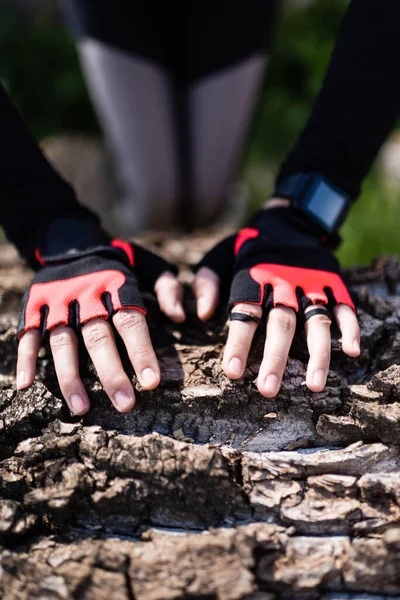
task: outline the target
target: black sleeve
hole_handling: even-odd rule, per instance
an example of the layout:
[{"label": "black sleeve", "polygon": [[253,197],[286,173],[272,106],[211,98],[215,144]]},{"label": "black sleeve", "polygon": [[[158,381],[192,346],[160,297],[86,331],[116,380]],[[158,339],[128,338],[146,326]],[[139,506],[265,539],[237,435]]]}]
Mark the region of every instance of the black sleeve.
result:
[{"label": "black sleeve", "polygon": [[4,89],[0,85],[0,223],[7,237],[17,248],[22,256],[30,265],[34,266],[34,251],[40,231],[51,221],[65,217],[71,217],[98,222],[97,217],[90,211],[78,203],[73,190],[50,165],[44,157],[34,139],[30,136],[18,114],[10,102]]},{"label": "black sleeve", "polygon": [[400,52],[399,40],[400,34],[400,0],[352,0],[344,19],[321,90],[317,98],[307,125],[281,168],[278,177],[278,182],[290,174],[300,171],[319,171],[355,199],[359,193],[362,182],[383,143],[396,123],[400,107],[400,78],[398,72]]}]

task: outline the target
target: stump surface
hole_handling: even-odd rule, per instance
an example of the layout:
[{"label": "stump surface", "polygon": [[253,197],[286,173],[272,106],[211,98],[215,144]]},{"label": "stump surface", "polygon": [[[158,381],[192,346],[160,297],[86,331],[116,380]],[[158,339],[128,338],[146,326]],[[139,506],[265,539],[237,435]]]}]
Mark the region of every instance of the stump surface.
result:
[{"label": "stump surface", "polygon": [[[147,298],[150,329],[162,369],[162,385],[153,392],[141,391],[125,357],[124,361],[138,391],[137,405],[129,415],[116,413],[102,389],[86,357],[82,354],[82,377],[90,393],[93,408],[83,420],[72,417],[63,403],[47,349],[40,353],[37,382],[27,391],[16,392],[14,376],[16,353],[13,341],[20,297],[30,277],[9,246],[0,249],[0,526],[0,597],[6,600],[44,599],[127,600],[210,599],[227,600],[275,600],[295,598],[350,599],[400,597],[400,404],[400,262],[382,259],[370,268],[351,270],[346,276],[357,297],[362,334],[362,354],[356,361],[344,358],[336,331],[327,388],[321,393],[310,393],[304,384],[307,355],[304,338],[294,343],[280,394],[274,401],[259,396],[255,383],[263,341],[262,331],[258,334],[245,375],[240,381],[229,381],[220,369],[226,329],[223,311],[204,326],[194,316],[193,298],[187,293],[188,322],[182,327],[170,324],[160,315],[153,299]],[[172,239],[156,246],[169,258],[185,265],[199,256],[214,240],[194,236],[189,240]]]}]

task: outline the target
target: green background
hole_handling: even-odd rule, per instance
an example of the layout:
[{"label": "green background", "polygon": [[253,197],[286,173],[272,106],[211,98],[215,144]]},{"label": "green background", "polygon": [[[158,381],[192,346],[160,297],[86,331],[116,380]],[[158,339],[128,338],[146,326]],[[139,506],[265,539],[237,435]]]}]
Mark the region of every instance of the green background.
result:
[{"label": "green background", "polygon": [[[252,207],[258,206],[270,193],[275,172],[306,120],[321,83],[347,2],[338,0],[317,0],[304,6],[293,3],[286,4],[277,29],[274,49],[266,76],[261,100],[254,122],[243,167],[243,176],[250,186]],[[38,139],[59,133],[70,132],[100,133],[80,70],[73,42],[56,13],[53,3],[44,3],[40,10],[24,12],[10,6],[0,9],[0,77],[31,130]],[[400,254],[398,228],[400,213],[400,192],[387,185],[376,167],[364,184],[363,192],[342,231],[344,242],[338,254],[344,264],[366,263],[379,254]]]}]

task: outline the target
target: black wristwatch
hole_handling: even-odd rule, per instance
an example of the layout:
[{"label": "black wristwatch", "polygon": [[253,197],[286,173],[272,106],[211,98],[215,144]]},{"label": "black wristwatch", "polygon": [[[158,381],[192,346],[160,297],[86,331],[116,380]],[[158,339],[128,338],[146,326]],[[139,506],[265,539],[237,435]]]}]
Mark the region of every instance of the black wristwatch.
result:
[{"label": "black wristwatch", "polygon": [[328,236],[336,233],[345,219],[351,206],[351,200],[348,195],[333,184],[325,177],[317,172],[300,172],[289,176],[281,181],[275,188],[274,196],[282,197],[290,199],[293,207],[300,216],[311,222],[318,227],[320,231]]}]

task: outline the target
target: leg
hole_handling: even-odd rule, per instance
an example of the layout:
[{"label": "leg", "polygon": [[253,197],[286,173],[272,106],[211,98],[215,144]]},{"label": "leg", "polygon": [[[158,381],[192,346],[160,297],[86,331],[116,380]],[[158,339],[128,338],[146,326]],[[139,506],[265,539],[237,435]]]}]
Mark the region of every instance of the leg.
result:
[{"label": "leg", "polygon": [[129,235],[146,228],[167,229],[175,224],[178,198],[180,194],[176,138],[169,71],[162,26],[162,3],[132,3],[122,0],[64,0],[64,6],[78,40],[78,47],[83,67],[94,103],[114,157],[123,194],[116,209],[117,225],[120,234]]},{"label": "leg", "polygon": [[187,25],[186,30],[188,50],[187,54],[188,108],[190,132],[191,168],[192,195],[195,215],[201,214],[202,223],[211,222],[222,210],[237,172],[238,165],[257,101],[267,60],[267,53],[277,7],[275,0],[252,0],[244,10],[242,2],[234,0],[215,3],[205,0],[200,4],[192,2],[187,10]]}]

